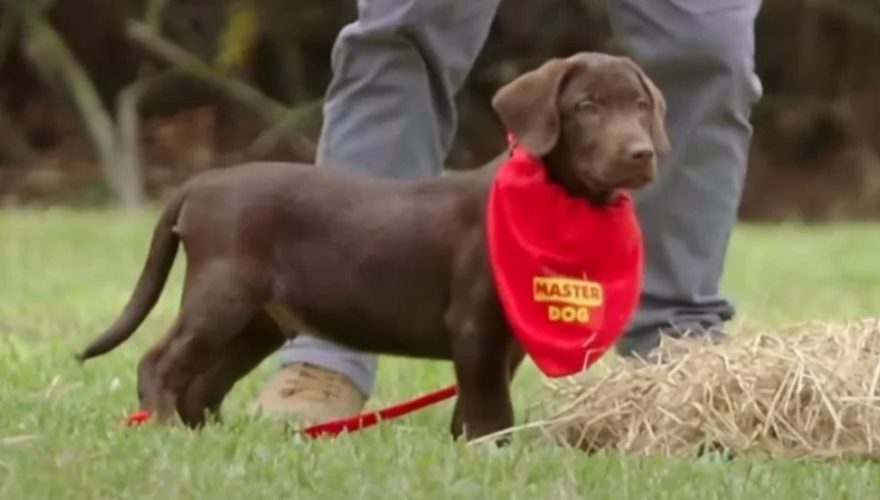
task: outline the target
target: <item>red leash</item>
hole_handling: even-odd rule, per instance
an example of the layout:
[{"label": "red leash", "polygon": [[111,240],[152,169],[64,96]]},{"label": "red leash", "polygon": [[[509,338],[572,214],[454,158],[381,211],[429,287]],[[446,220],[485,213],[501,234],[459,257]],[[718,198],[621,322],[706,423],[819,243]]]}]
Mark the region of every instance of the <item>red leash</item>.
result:
[{"label": "red leash", "polygon": [[339,419],[307,427],[302,432],[312,438],[327,436],[335,436],[345,432],[357,431],[374,425],[383,420],[387,420],[399,417],[454,396],[457,392],[457,385],[451,386],[425,394],[401,403],[387,407],[377,411],[365,413],[352,417]]},{"label": "red leash", "polygon": [[[452,385],[376,411],[363,413],[355,416],[338,419],[310,426],[300,431],[309,438],[328,437],[336,436],[345,432],[351,432],[374,426],[381,421],[393,419],[402,416],[452,397],[457,394],[457,385]],[[129,426],[143,424],[150,420],[152,414],[145,410],[140,410],[130,415],[125,424]]]}]

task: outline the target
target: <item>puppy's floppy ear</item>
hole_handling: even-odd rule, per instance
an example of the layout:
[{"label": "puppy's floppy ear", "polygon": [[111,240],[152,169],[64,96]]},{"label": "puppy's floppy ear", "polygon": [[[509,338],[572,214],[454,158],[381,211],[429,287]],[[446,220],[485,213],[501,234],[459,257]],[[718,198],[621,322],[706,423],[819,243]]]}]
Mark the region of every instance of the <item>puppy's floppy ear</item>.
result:
[{"label": "puppy's floppy ear", "polygon": [[671,146],[665,127],[666,103],[665,99],[660,91],[653,82],[635,62],[630,61],[636,72],[640,81],[643,85],[651,98],[653,111],[651,126],[651,138],[658,156],[664,156],[670,152]]},{"label": "puppy's floppy ear", "polygon": [[492,99],[492,105],[507,130],[514,135],[517,141],[531,153],[536,156],[542,156],[549,152],[557,143],[560,133],[560,120],[557,105],[557,98],[565,78],[579,63],[571,59],[553,58],[535,69],[524,74],[501,88]]}]

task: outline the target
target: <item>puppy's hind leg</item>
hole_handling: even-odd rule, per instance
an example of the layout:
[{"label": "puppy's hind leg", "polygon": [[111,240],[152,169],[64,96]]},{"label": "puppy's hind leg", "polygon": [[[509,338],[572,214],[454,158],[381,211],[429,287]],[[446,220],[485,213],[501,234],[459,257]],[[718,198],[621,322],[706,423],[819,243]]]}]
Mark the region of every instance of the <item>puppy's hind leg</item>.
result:
[{"label": "puppy's hind leg", "polygon": [[266,313],[261,311],[254,316],[244,329],[224,344],[221,348],[210,360],[206,368],[193,378],[178,400],[177,404],[178,412],[185,424],[195,428],[204,425],[206,412],[219,419],[221,404],[236,383],[250,372],[265,359],[283,345],[286,337],[278,326]]},{"label": "puppy's hind leg", "polygon": [[153,394],[145,399],[153,402],[154,408],[144,408],[154,411],[157,421],[164,422],[173,417],[179,398],[195,376],[206,369],[223,346],[241,332],[258,312],[263,297],[260,288],[237,272],[233,265],[225,263],[215,263],[197,273],[191,273],[186,278],[192,278],[183,302],[176,329],[165,341],[164,349],[158,350],[154,370]]}]

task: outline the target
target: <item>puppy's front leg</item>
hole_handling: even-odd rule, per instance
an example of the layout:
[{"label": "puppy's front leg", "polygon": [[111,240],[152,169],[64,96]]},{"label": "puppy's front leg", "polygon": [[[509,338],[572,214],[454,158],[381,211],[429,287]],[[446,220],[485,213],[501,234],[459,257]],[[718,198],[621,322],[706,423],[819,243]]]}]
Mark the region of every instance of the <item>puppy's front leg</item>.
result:
[{"label": "puppy's front leg", "polygon": [[[459,394],[451,430],[456,439],[463,436],[469,441],[511,427],[514,422],[514,413],[509,391],[509,368],[506,353],[506,344],[503,339],[496,335],[486,335],[485,330],[478,332],[474,330],[465,329],[453,348],[454,364],[459,390]],[[501,437],[498,441],[501,445],[507,442],[507,437]]]},{"label": "puppy's front leg", "polygon": [[[509,391],[510,376],[522,358],[517,353],[493,285],[491,276],[484,265],[485,255],[476,248],[460,261],[447,321],[452,337],[452,355],[459,391],[450,432],[456,439],[462,436],[470,440],[505,429],[513,425],[514,417]],[[504,443],[507,439],[501,438],[499,442]]]},{"label": "puppy's front leg", "polygon": [[[517,349],[495,289],[491,270],[487,256],[483,228],[477,225],[463,241],[454,263],[450,305],[445,319],[452,338],[452,355],[459,393],[450,429],[454,438],[464,437],[471,440],[511,427],[514,421],[514,414],[509,392],[510,377],[522,358]],[[497,441],[500,445],[508,441],[506,437]]]},{"label": "puppy's front leg", "polygon": [[[501,378],[494,368],[496,362],[492,359],[482,363],[473,363],[478,366],[470,366],[471,363],[465,362],[456,365],[456,372],[463,374],[469,370],[478,374],[470,379],[478,382],[474,384],[464,384],[473,386],[474,390],[461,390],[460,395],[455,405],[451,425],[451,433],[457,439],[465,434],[466,428],[471,429],[474,424],[466,425],[467,417],[464,408],[480,408],[480,405],[487,405],[491,416],[481,425],[482,429],[476,429],[478,436],[468,430],[467,439],[473,439],[509,427],[513,424],[514,414],[509,388],[515,373],[523,358],[523,351],[510,339],[507,343],[507,360],[504,364],[508,373],[502,385]],[[501,436],[496,443],[500,445],[506,444],[510,440],[505,436]],[[506,350],[501,345],[495,346],[487,346],[488,349]],[[487,415],[486,411],[479,411],[480,415]],[[481,420],[479,414],[476,419]],[[490,375],[495,373],[494,377]]]}]

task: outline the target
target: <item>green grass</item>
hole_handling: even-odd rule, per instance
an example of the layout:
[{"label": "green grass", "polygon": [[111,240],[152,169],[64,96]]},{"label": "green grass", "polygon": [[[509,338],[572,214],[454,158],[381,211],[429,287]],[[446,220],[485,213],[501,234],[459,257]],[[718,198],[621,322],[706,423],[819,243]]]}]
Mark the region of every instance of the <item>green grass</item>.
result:
[{"label": "green grass", "polygon": [[[0,211],[0,499],[120,498],[317,498],[318,494],[333,498],[666,498],[671,499],[748,498],[879,498],[880,466],[854,463],[840,464],[799,463],[755,457],[726,462],[709,458],[688,460],[636,459],[613,454],[588,456],[525,434],[504,450],[451,443],[446,430],[451,404],[446,402],[387,425],[335,440],[304,441],[284,434],[275,426],[246,419],[244,410],[276,365],[271,359],[238,385],[225,404],[226,425],[209,427],[201,433],[147,426],[136,429],[120,429],[119,420],[135,406],[134,367],[137,358],[173,318],[180,290],[181,265],[175,268],[172,282],[148,321],[129,343],[109,355],[79,368],[71,354],[109,323],[123,305],[139,271],[153,223],[153,214],[127,215],[104,212],[39,211]],[[880,225],[842,225],[830,227],[739,227],[734,236],[724,288],[737,302],[740,313],[732,328],[784,326],[807,319],[840,320],[880,314]],[[377,392],[370,406],[381,405],[432,389],[452,381],[448,364],[383,358]],[[523,409],[540,395],[540,378],[529,363],[514,384],[519,423],[524,420]]]}]

